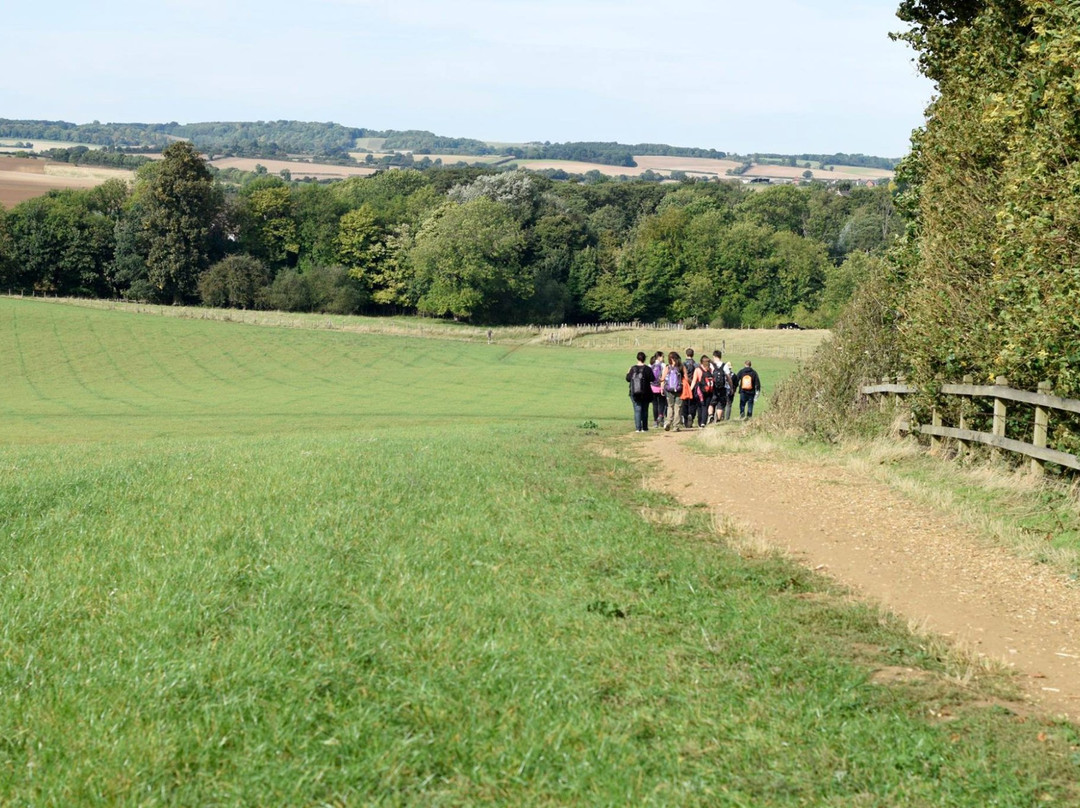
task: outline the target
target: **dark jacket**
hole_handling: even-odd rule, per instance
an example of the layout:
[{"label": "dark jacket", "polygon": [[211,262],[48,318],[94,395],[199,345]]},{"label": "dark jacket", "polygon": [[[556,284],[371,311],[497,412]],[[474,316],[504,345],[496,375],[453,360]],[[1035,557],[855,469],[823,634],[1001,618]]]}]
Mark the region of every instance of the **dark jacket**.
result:
[{"label": "dark jacket", "polygon": [[631,367],[626,375],[626,380],[629,384],[635,375],[639,374],[643,376],[643,392],[636,396],[633,394],[633,386],[631,383],[630,392],[631,396],[640,401],[649,401],[652,397],[651,385],[655,382],[655,378],[652,367],[646,364],[639,364]]},{"label": "dark jacket", "polygon": [[749,376],[752,380],[752,391],[756,393],[761,391],[761,386],[760,379],[756,371],[751,367],[743,367],[735,376],[735,389],[743,392],[743,381],[744,377]]}]

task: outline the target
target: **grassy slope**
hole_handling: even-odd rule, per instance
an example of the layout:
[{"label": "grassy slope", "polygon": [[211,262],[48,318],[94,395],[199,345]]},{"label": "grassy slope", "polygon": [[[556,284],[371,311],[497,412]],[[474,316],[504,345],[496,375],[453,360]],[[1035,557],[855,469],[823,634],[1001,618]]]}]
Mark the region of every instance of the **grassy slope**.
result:
[{"label": "grassy slope", "polygon": [[[963,705],[974,696],[950,677],[950,659],[870,610],[846,603],[805,572],[774,559],[743,560],[715,540],[702,513],[685,513],[640,487],[641,471],[627,458],[597,456],[579,422],[587,416],[620,433],[627,428],[623,355],[249,327],[0,300],[4,392],[0,399],[0,792],[3,804],[431,804],[1030,805],[1044,795],[1067,803],[1072,793],[1071,727],[1018,720],[1003,709]],[[902,688],[873,685],[869,665],[886,663],[928,671]],[[956,719],[947,726],[929,717],[946,707]]]}]

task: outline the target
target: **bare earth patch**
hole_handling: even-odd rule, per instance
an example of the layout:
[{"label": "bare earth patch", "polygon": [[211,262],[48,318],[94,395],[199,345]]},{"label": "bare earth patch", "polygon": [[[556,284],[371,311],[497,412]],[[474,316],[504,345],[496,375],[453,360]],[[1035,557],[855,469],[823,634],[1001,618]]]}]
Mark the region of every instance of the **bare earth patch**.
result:
[{"label": "bare earth patch", "polygon": [[659,468],[661,486],[683,504],[707,504],[714,511],[714,522],[733,521],[776,548],[845,585],[861,595],[983,657],[1002,662],[1016,670],[1032,703],[1041,711],[1080,719],[1080,588],[1048,566],[1024,560],[973,536],[947,516],[911,502],[888,486],[835,465],[801,461],[766,451],[703,456],[685,446],[690,434],[652,433],[634,442],[643,459]]},{"label": "bare earth patch", "polygon": [[10,208],[21,202],[43,195],[54,189],[79,189],[92,188],[111,178],[130,180],[134,175],[132,171],[93,167],[72,166],[35,159],[25,159],[0,156],[0,206]]}]

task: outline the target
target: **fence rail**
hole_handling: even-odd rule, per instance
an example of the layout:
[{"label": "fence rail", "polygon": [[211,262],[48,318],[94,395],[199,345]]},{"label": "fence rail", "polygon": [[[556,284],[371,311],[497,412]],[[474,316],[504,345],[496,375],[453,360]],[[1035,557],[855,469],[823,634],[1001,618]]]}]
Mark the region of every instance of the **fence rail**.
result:
[{"label": "fence rail", "polygon": [[[935,407],[932,411],[932,424],[918,424],[910,412],[907,424],[907,430],[930,436],[932,445],[939,445],[943,439],[959,441],[961,453],[971,444],[976,443],[989,446],[996,452],[1003,450],[1031,458],[1031,470],[1042,473],[1045,462],[1080,471],[1080,456],[1047,447],[1050,411],[1080,414],[1080,400],[1051,395],[1049,382],[1040,382],[1038,393],[1009,387],[1006,377],[998,377],[993,385],[974,385],[970,377],[965,377],[963,384],[940,384],[938,390],[939,395],[966,398],[988,398],[993,400],[993,432],[989,433],[969,429],[966,423],[967,403],[961,403],[958,427],[943,425],[940,411]],[[1034,410],[1031,442],[1006,437],[1006,426],[1008,411],[1007,401],[1032,406]],[[887,409],[890,399],[895,403],[897,398],[918,392],[918,388],[905,384],[901,377],[895,380],[882,379],[880,383],[864,385],[859,389],[862,394],[878,398],[882,409]]]}]

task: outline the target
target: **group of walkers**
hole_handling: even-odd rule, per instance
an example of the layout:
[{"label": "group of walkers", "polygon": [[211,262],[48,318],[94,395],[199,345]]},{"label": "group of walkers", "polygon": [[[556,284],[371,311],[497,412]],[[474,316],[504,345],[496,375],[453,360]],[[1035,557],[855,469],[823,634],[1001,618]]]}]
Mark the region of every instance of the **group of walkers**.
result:
[{"label": "group of walkers", "polygon": [[652,405],[652,425],[666,431],[699,428],[731,418],[733,401],[738,394],[740,418],[752,418],[754,402],[761,391],[760,379],[749,360],[736,374],[719,349],[695,362],[693,348],[687,348],[685,360],[674,350],[666,356],[659,350],[648,360],[644,352],[637,353],[637,362],[626,375],[634,410],[636,432],[648,431],[650,422],[649,409]]}]

